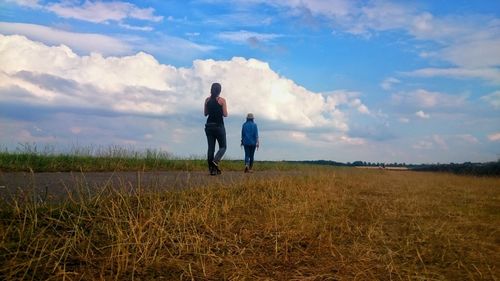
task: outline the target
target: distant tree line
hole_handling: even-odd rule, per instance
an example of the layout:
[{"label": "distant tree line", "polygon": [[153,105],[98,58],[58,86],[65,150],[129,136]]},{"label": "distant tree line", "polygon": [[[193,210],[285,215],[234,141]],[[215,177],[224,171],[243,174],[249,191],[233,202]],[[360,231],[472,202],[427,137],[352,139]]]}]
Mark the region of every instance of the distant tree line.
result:
[{"label": "distant tree line", "polygon": [[373,162],[359,161],[349,162],[345,163],[328,160],[305,160],[303,161],[286,161],[289,162],[302,163],[306,164],[325,165],[336,166],[357,167],[408,167],[412,165],[408,165],[405,163],[389,163]]},{"label": "distant tree line", "polygon": [[497,162],[476,163],[470,162],[442,164],[441,163],[433,164],[419,164],[393,163],[370,162],[360,161],[349,162],[345,163],[327,160],[316,160],[294,161],[285,161],[288,162],[321,165],[353,167],[379,167],[383,168],[388,167],[405,167],[411,170],[417,171],[448,172],[458,174],[462,174],[484,176],[500,176],[500,158]]},{"label": "distant tree line", "polygon": [[437,164],[430,164],[416,165],[410,169],[420,171],[446,172],[449,172],[458,174],[462,174],[484,176],[500,176],[500,160],[496,162],[478,163],[467,162],[461,163]]}]

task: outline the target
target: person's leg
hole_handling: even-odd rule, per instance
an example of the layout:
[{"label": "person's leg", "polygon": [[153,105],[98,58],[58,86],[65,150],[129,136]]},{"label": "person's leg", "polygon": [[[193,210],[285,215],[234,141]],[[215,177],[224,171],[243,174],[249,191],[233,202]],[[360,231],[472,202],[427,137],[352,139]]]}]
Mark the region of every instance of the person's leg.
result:
[{"label": "person's leg", "polygon": [[244,149],[245,155],[244,159],[245,165],[245,172],[248,172],[250,163],[250,146],[246,145],[244,145]]},{"label": "person's leg", "polygon": [[256,148],[256,146],[250,146],[249,149],[249,169],[252,170],[254,161],[254,156]]},{"label": "person's leg", "polygon": [[219,145],[219,149],[215,155],[213,161],[218,164],[221,160],[226,150],[226,132],[224,127],[221,127],[217,128],[216,138]]},{"label": "person's leg", "polygon": [[209,170],[212,174],[213,169],[213,165],[215,146],[216,138],[213,132],[213,129],[211,128],[205,128],[205,130],[207,138],[208,148],[207,155],[207,159]]}]

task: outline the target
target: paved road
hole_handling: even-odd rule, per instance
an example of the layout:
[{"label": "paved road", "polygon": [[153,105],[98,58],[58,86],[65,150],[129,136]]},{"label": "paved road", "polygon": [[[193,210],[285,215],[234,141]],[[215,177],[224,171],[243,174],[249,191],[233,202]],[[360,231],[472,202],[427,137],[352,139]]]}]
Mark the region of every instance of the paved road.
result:
[{"label": "paved road", "polygon": [[21,194],[29,194],[40,200],[60,200],[68,196],[68,192],[74,192],[78,190],[93,191],[100,190],[107,187],[123,188],[127,190],[135,190],[139,187],[148,190],[166,190],[195,187],[218,184],[228,186],[246,180],[264,179],[296,174],[295,172],[267,171],[261,171],[250,174],[246,174],[242,172],[229,171],[217,176],[211,176],[206,172],[166,171],[160,172],[65,172],[43,173],[28,173],[24,172],[8,173],[0,173],[0,198],[8,199]]}]

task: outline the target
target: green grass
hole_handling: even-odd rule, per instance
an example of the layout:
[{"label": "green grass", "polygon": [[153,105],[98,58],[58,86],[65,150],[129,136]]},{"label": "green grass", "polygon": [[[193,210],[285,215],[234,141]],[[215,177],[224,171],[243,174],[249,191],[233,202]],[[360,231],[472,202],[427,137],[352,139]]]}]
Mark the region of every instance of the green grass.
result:
[{"label": "green grass", "polygon": [[123,186],[103,186],[102,191],[95,194],[82,193],[56,205],[35,201],[25,194],[0,205],[0,279],[5,280],[294,280],[497,280],[500,276],[500,178],[483,178],[445,174],[302,166],[296,176],[279,172],[271,179],[261,179],[255,174],[225,187],[217,181],[209,181],[204,185],[184,190],[153,192],[146,187],[132,194]]},{"label": "green grass", "polygon": [[[149,149],[141,152],[136,151],[122,147],[114,146],[103,148],[97,147],[79,148],[75,148],[66,153],[55,153],[53,149],[45,148],[40,151],[35,145],[25,145],[19,150],[14,152],[6,150],[0,151],[0,171],[7,172],[67,172],[71,171],[84,172],[117,171],[152,171],[171,170],[194,171],[202,171],[207,170],[207,164],[204,157],[196,157],[194,156],[189,159],[182,159],[162,151]],[[287,170],[294,169],[303,165],[298,164],[264,161],[259,161],[259,165],[255,165],[258,170],[274,169]],[[242,170],[242,160],[223,160],[224,169],[230,171]]]}]

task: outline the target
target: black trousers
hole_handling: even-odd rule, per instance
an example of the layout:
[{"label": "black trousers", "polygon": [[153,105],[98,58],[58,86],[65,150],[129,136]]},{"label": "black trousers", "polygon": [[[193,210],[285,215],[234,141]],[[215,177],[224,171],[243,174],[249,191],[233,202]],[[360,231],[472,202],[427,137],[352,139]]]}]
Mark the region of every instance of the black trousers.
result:
[{"label": "black trousers", "polygon": [[[223,124],[207,123],[205,126],[205,131],[207,138],[208,145],[207,158],[207,162],[210,169],[214,168],[213,167],[213,162],[219,163],[223,156],[226,150],[226,133],[225,128]],[[219,149],[214,156],[215,150],[215,145],[217,141]]]}]

